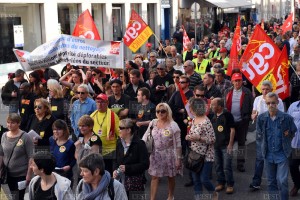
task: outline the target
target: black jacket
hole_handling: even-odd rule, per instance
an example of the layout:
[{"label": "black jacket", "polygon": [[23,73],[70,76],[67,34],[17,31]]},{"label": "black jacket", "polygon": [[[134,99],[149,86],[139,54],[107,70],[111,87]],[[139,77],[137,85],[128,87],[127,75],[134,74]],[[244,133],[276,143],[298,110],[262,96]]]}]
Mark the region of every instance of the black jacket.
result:
[{"label": "black jacket", "polygon": [[138,89],[143,88],[141,87],[145,87],[151,91],[151,90],[148,84],[144,82],[140,81],[139,82],[138,87],[135,93],[135,91],[134,91],[132,83],[127,84],[127,85],[124,91],[124,94],[128,95],[131,99],[133,101],[137,101],[137,95]]},{"label": "black jacket", "polygon": [[[14,84],[14,80],[12,80],[14,79],[10,80],[6,83],[4,87],[3,86],[2,96],[7,98],[11,103],[18,104],[18,101],[20,97],[19,88]],[[11,93],[14,91],[18,92],[17,93],[17,97],[11,97]],[[20,85],[25,82],[29,82],[27,80],[23,79],[20,83]]]},{"label": "black jacket", "polygon": [[26,96],[22,95],[19,102],[19,111],[21,118],[21,122],[20,129],[24,131],[27,125],[28,119],[29,119],[31,115],[35,114],[34,109],[34,102],[37,98],[37,97],[34,93],[30,93]]},{"label": "black jacket", "polygon": [[139,139],[138,137],[134,135],[130,146],[125,155],[124,154],[124,149],[120,138],[117,142],[116,153],[116,165],[117,169],[120,165],[125,165],[125,175],[130,176],[132,176],[143,175],[145,171],[149,168],[149,163],[150,165],[149,159],[148,152],[144,141]]}]

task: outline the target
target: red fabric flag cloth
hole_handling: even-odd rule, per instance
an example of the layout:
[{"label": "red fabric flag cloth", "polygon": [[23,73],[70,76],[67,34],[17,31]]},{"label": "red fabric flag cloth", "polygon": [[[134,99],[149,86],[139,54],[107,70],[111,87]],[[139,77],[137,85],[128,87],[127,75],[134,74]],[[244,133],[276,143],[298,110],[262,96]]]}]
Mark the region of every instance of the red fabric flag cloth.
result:
[{"label": "red fabric flag cloth", "polygon": [[[285,45],[275,66],[272,73],[270,73],[270,80],[272,83],[274,89],[276,89],[276,91],[275,91],[282,100],[288,97],[289,97],[289,69],[288,56],[286,47]],[[275,84],[275,88],[274,86]]]},{"label": "red fabric flag cloth", "polygon": [[241,49],[241,29],[240,20],[240,16],[238,16],[238,19],[236,27],[234,34],[234,35],[230,52],[229,61],[226,75],[231,76],[232,70],[235,68],[239,68],[238,65],[239,60],[238,58],[238,54]]},{"label": "red fabric flag cloth", "polygon": [[183,51],[186,51],[187,49],[187,43],[191,41],[190,40],[186,32],[186,31],[182,25],[183,31]]},{"label": "red fabric flag cloth", "polygon": [[288,31],[291,31],[292,30],[293,20],[293,14],[292,12],[284,22],[282,26],[282,28],[283,34]]},{"label": "red fabric flag cloth", "polygon": [[176,83],[179,90],[182,101],[184,105],[185,107],[188,101],[183,90],[182,89],[179,83]]},{"label": "red fabric flag cloth", "polygon": [[123,38],[124,43],[132,52],[136,52],[148,39],[151,35],[152,37],[153,32],[146,22],[144,22],[144,21],[135,10],[132,9],[131,14],[130,21],[129,21],[126,29],[125,34]]},{"label": "red fabric flag cloth", "polygon": [[88,39],[101,40],[101,39],[96,26],[90,13],[88,9],[87,9],[79,16],[75,26],[74,30],[72,34],[74,36],[86,38]]},{"label": "red fabric flag cloth", "polygon": [[260,91],[260,84],[262,80],[265,80],[266,76],[271,72],[276,65],[276,62],[280,55],[280,51],[276,44],[273,41],[265,32],[261,27],[262,26],[257,25],[251,38],[239,63],[242,72],[249,81]]}]

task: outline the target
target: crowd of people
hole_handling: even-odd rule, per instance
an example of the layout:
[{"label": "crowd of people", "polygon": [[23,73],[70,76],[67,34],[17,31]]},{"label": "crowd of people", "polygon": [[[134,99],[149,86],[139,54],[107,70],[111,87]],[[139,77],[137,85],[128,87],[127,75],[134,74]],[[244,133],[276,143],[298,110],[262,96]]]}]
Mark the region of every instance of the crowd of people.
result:
[{"label": "crowd of people", "polygon": [[[125,61],[125,69],[111,69],[66,65],[60,75],[51,68],[32,71],[29,75],[29,81],[24,78],[25,72],[19,68],[2,89],[2,103],[10,107],[7,119],[7,131],[2,131],[0,154],[2,169],[7,168],[8,185],[15,199],[24,199],[26,186],[20,189],[17,185],[24,180],[29,187],[29,199],[82,199],[86,200],[99,199],[130,199],[132,194],[141,194],[145,191],[146,170],[151,177],[150,200],[156,200],[160,177],[168,177],[168,200],[174,199],[175,181],[176,175],[183,175],[183,159],[190,150],[205,156],[203,167],[200,172],[189,171],[190,181],[185,186],[194,186],[194,195],[189,199],[201,197],[204,186],[213,199],[218,199],[220,191],[225,189],[227,194],[234,194],[233,145],[237,140],[239,152],[245,152],[248,128],[251,121],[257,123],[256,132],[256,163],[246,163],[245,153],[237,155],[237,170],[242,173],[246,171],[249,165],[255,165],[254,177],[249,187],[254,191],[259,190],[265,165],[268,179],[268,191],[285,200],[290,195],[295,196],[300,188],[299,156],[296,150],[300,148],[300,91],[300,63],[298,59],[300,52],[300,41],[296,28],[290,33],[270,32],[270,36],[280,45],[290,45],[291,71],[291,97],[282,101],[273,90],[271,81],[264,81],[261,86],[262,95],[257,91],[238,69],[234,69],[230,76],[226,75],[229,60],[228,56],[232,43],[233,33],[221,35],[205,36],[196,44],[194,39],[187,44],[187,50],[183,51],[180,37],[173,37],[172,42],[168,39],[155,50],[150,42],[146,44],[147,52],[135,54],[133,59],[129,58]],[[251,25],[243,29],[243,48],[242,53],[254,29]],[[149,153],[146,145],[149,135],[154,139],[153,150]],[[290,170],[294,185],[289,195],[288,179]],[[215,184],[211,179],[211,174],[214,169],[217,176]],[[288,37],[290,42],[284,42]],[[77,190],[72,190],[74,184]]]}]

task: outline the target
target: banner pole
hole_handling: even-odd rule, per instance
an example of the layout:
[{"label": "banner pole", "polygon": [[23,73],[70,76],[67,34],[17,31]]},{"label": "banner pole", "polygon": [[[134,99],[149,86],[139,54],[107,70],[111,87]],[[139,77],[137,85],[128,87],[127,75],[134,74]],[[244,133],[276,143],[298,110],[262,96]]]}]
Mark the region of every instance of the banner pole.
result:
[{"label": "banner pole", "polygon": [[162,48],[162,49],[165,53],[166,57],[168,57],[168,56],[160,41],[156,35],[156,34],[153,33],[153,34],[158,42],[159,42],[159,44]]},{"label": "banner pole", "polygon": [[293,66],[290,64],[288,65],[292,68],[296,75],[299,80],[300,80],[300,78]]}]

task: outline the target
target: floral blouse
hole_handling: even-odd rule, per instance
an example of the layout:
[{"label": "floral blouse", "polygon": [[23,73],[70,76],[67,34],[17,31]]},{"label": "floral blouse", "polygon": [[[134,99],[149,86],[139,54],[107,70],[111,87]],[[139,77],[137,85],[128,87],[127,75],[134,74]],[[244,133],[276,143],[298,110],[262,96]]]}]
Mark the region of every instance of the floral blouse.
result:
[{"label": "floral blouse", "polygon": [[191,142],[191,149],[196,152],[203,155],[205,154],[206,155],[205,160],[207,162],[213,162],[214,160],[214,149],[215,135],[213,127],[209,119],[207,117],[205,121],[205,122],[200,123],[198,124],[194,124],[194,120],[193,119],[192,124],[189,135],[190,134],[197,134],[201,136],[203,138],[205,138],[206,143],[203,143],[199,141],[195,141]]}]

